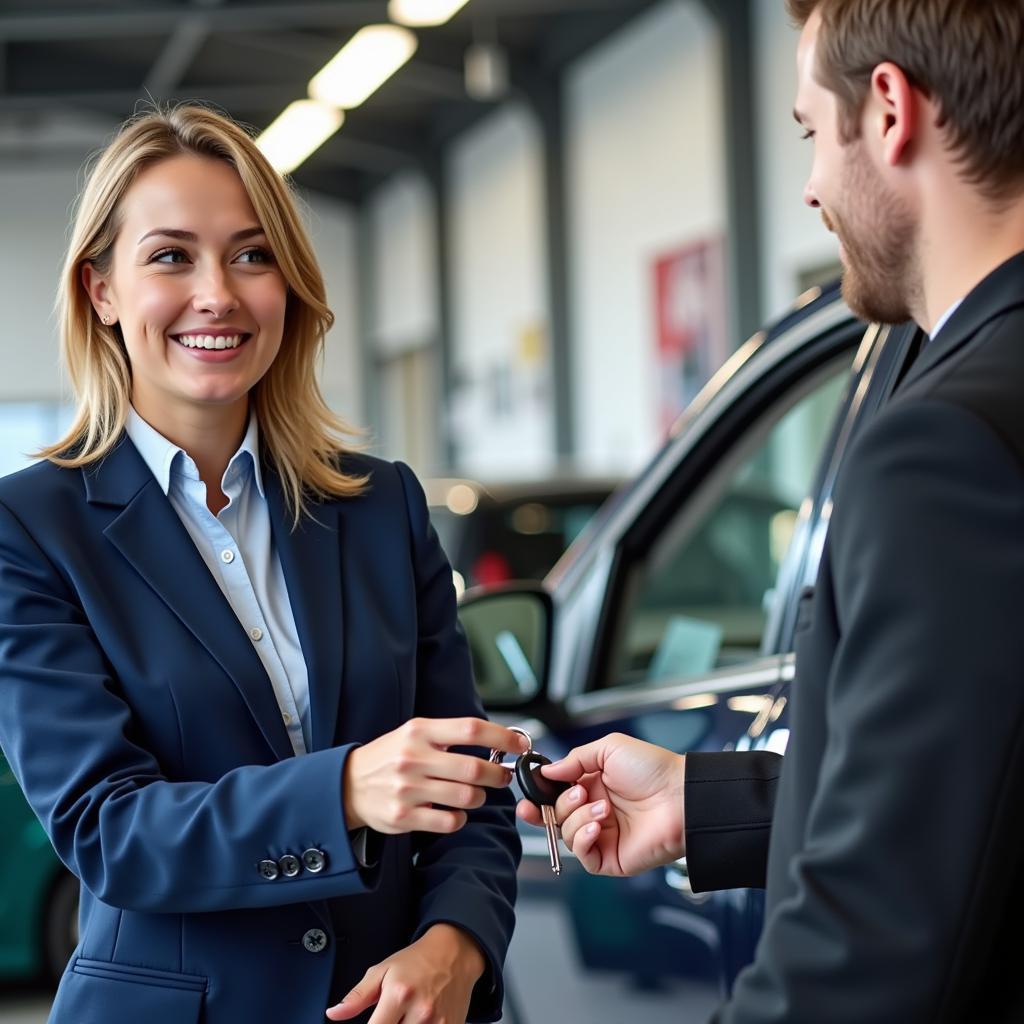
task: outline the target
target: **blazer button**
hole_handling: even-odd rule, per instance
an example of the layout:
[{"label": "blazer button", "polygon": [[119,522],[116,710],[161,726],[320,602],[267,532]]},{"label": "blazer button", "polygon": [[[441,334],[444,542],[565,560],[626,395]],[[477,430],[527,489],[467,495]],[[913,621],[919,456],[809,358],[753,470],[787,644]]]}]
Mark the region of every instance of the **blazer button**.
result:
[{"label": "blazer button", "polygon": [[302,869],[302,865],[298,858],[290,854],[281,857],[278,862],[278,866],[282,875],[288,878],[292,878],[298,875]]},{"label": "blazer button", "polygon": [[314,874],[321,872],[326,865],[326,854],[322,851],[316,848],[309,848],[302,855],[302,861],[307,871]]},{"label": "blazer button", "polygon": [[259,861],[258,870],[260,874],[264,879],[271,880],[278,878],[279,874],[278,864],[274,861],[269,859]]},{"label": "blazer button", "polygon": [[328,942],[327,934],[322,929],[310,929],[304,935],[302,940],[303,946],[309,953],[319,953],[326,949]]}]

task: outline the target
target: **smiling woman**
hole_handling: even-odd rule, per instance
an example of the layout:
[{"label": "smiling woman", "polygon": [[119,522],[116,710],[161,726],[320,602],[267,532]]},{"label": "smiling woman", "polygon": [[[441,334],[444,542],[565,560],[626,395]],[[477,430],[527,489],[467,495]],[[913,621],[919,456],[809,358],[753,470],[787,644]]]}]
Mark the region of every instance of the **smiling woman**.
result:
[{"label": "smiling woman", "polygon": [[505,769],[472,755],[478,747],[522,750],[519,735],[483,719],[456,614],[451,572],[431,525],[422,490],[408,468],[368,457],[341,440],[351,433],[320,397],[314,370],[332,319],[318,266],[286,185],[239,127],[207,109],[186,106],[129,121],[95,165],[80,201],[60,290],[63,352],[80,405],[70,432],[36,465],[0,481],[0,746],[61,859],[81,881],[81,938],[60,984],[51,1023],[222,1024],[363,1019],[375,1003],[374,1024],[497,1019],[502,1003],[501,967],[509,939],[519,851]]}]

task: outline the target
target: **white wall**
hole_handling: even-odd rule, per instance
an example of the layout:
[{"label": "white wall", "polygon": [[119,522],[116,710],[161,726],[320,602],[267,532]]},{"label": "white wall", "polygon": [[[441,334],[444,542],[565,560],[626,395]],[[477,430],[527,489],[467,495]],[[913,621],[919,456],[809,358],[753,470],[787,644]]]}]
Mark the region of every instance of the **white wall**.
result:
[{"label": "white wall", "polygon": [[381,356],[390,356],[432,343],[437,337],[438,319],[435,225],[435,211],[429,184],[423,176],[414,172],[407,172],[396,176],[374,193],[369,202],[370,229],[372,234],[374,297],[372,333],[375,349]]},{"label": "white wall", "polygon": [[824,227],[820,215],[803,204],[803,189],[811,168],[812,142],[800,140],[801,130],[792,117],[797,85],[796,64],[797,33],[789,24],[781,0],[753,4],[755,11],[758,98],[760,191],[762,211],[764,319],[772,319],[786,310],[797,296],[799,273],[838,259],[838,243]]},{"label": "white wall", "polygon": [[462,384],[455,395],[452,413],[458,446],[457,469],[487,479],[542,472],[553,463],[554,435],[549,352],[547,348],[546,260],[543,230],[542,154],[539,130],[530,113],[518,104],[507,105],[457,142],[448,155],[447,167],[451,188],[450,221],[453,367]]},{"label": "white wall", "polygon": [[352,207],[319,194],[305,193],[303,197],[303,212],[325,281],[328,303],[335,315],[335,322],[325,341],[325,353],[321,376],[321,387],[327,403],[353,426],[364,427],[365,406],[362,376],[363,370],[359,337],[359,303],[357,264],[358,253],[356,212]]},{"label": "white wall", "polygon": [[656,257],[690,241],[725,232],[722,107],[719,91],[719,47],[715,28],[699,5],[678,0],[667,0],[579,63],[568,75],[566,140],[570,181],[571,305],[577,442],[582,462],[593,469],[629,471],[643,462],[659,442],[653,262]]},{"label": "white wall", "polygon": [[59,401],[62,397],[57,340],[53,308],[69,223],[69,208],[77,192],[77,168],[71,164],[51,168],[32,163],[0,169],[0,303],[4,324],[0,335],[0,401],[31,400]]}]

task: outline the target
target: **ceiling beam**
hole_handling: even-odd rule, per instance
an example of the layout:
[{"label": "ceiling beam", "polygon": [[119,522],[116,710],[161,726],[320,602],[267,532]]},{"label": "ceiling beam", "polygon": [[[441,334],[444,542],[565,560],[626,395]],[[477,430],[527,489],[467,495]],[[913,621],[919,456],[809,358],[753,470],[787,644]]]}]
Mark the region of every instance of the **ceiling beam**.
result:
[{"label": "ceiling beam", "polygon": [[143,89],[157,99],[162,99],[176,89],[191,66],[209,35],[209,26],[202,16],[192,16],[182,20],[172,33],[146,78]]},{"label": "ceiling beam", "polygon": [[[35,14],[13,13],[0,14],[0,38],[15,41],[68,39],[77,40],[153,35],[173,32],[182,19],[182,6],[169,4],[142,9],[80,10],[56,10]],[[204,14],[211,32],[232,32],[243,26],[246,32],[276,31],[303,28],[353,29],[387,20],[385,0],[296,0],[276,5],[238,4],[229,8],[211,9]],[[566,13],[588,13],[626,10],[634,6],[633,0],[476,0],[456,17],[468,21],[476,17],[517,17]]]}]

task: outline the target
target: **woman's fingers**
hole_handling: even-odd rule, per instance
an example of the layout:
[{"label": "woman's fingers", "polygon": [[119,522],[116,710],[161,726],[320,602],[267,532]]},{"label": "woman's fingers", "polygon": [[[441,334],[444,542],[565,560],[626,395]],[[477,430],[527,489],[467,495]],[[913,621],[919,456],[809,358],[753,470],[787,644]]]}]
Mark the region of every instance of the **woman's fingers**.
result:
[{"label": "woman's fingers", "polygon": [[452,746],[478,746],[513,754],[525,753],[528,748],[527,740],[519,733],[485,719],[466,717],[450,719],[415,719],[406,726],[412,732],[422,732],[426,740],[434,746],[443,749]]},{"label": "woman's fingers", "polygon": [[424,775],[430,778],[463,783],[491,788],[505,788],[512,779],[512,772],[498,764],[493,764],[479,757],[442,751],[432,751],[424,757],[422,768]]},{"label": "woman's fingers", "polygon": [[374,1004],[380,999],[385,970],[380,963],[367,970],[360,982],[343,998],[342,1002],[328,1009],[325,1014],[331,1021],[344,1021],[352,1019]]}]

